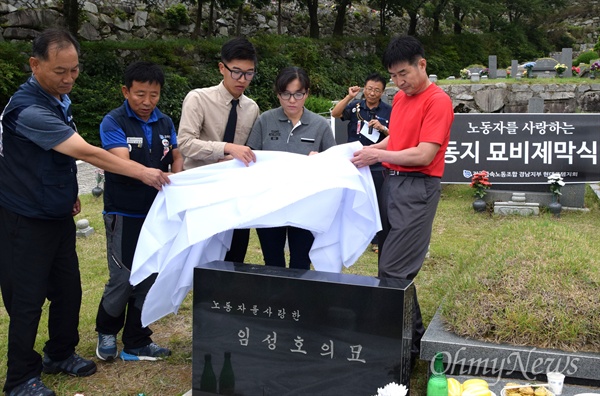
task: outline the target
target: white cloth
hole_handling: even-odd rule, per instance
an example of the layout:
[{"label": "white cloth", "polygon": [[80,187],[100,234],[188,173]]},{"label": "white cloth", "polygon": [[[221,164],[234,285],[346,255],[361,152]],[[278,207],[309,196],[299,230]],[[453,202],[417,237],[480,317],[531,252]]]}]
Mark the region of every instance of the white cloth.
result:
[{"label": "white cloth", "polygon": [[199,167],[170,176],[171,183],[159,192],[143,225],[135,252],[130,279],[131,284],[136,285],[153,273],[159,273],[147,296],[142,311],[142,324],[145,326],[176,310],[192,287],[194,267],[200,264],[223,259],[230,245],[233,229],[269,227],[289,225],[311,230],[315,238],[310,253],[311,261],[317,271],[341,272],[343,266],[349,267],[359,258],[381,226],[376,195],[369,167],[358,169],[348,160],[363,147],[358,141],[333,147],[324,152],[310,156],[274,151],[256,151],[257,161],[246,168],[241,161],[235,160]]}]

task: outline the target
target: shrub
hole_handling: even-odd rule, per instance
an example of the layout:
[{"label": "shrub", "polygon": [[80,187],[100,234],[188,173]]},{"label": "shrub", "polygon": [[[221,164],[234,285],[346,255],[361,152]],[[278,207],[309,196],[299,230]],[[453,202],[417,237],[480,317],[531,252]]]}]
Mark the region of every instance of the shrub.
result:
[{"label": "shrub", "polygon": [[169,26],[172,28],[176,28],[181,25],[188,25],[190,22],[190,18],[186,6],[180,3],[168,7],[165,11],[165,17]]},{"label": "shrub", "polygon": [[332,107],[332,101],[326,98],[317,96],[309,95],[305,102],[305,107],[309,110],[315,113],[329,117],[330,111]]},{"label": "shrub", "polygon": [[121,82],[118,80],[104,79],[87,75],[85,72],[81,72],[79,77],[70,95],[73,103],[73,108],[74,118],[79,130],[80,135],[89,143],[95,145],[100,146],[99,132],[99,126],[102,119],[107,112],[121,105],[124,99],[121,90]]},{"label": "shrub", "polygon": [[590,64],[593,60],[599,59],[599,55],[597,51],[593,50],[589,50],[584,52],[583,52],[573,61],[573,65],[578,65],[582,63],[586,64]]},{"label": "shrub", "polygon": [[27,61],[30,50],[30,45],[4,43],[0,43],[0,113],[5,106],[10,98],[20,85],[26,81],[29,75],[26,69]]},{"label": "shrub", "polygon": [[181,114],[182,103],[185,97],[190,90],[191,89],[187,79],[175,73],[167,72],[165,75],[165,85],[161,91],[161,97],[158,106],[161,111],[172,118],[177,130]]}]

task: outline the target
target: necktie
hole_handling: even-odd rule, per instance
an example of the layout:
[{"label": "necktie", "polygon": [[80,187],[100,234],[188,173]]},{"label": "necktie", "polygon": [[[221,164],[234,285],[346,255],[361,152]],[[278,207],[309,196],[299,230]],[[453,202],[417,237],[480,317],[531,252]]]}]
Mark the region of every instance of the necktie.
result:
[{"label": "necktie", "polygon": [[235,132],[237,121],[237,106],[239,102],[239,99],[233,99],[231,102],[232,107],[230,111],[225,131],[224,138],[223,142],[233,143]]}]

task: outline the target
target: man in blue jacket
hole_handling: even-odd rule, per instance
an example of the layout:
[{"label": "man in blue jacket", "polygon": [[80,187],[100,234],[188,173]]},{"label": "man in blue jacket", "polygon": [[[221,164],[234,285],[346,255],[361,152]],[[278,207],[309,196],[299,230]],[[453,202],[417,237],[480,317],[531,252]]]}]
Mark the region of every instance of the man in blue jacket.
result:
[{"label": "man in blue jacket", "polygon": [[[104,215],[107,241],[107,253],[109,276],[96,318],[96,330],[98,334],[97,355],[101,360],[110,361],[117,357],[116,335],[123,328],[123,349],[120,356],[125,361],[154,360],[170,355],[170,350],[158,346],[151,339],[152,330],[141,325],[141,310],[147,293],[157,276],[150,277],[134,287],[130,285],[129,280],[133,258],[140,232],[146,216],[158,191],[132,178],[105,171]],[[180,172],[183,167],[183,159],[177,148],[177,138],[172,120],[156,107],[160,98],[161,89],[165,80],[162,70],[155,64],[141,61],[129,65],[125,71],[122,92],[125,98],[123,105],[107,114],[100,125],[100,135],[103,147],[114,155],[124,159],[130,159],[146,166],[164,171]]]}]

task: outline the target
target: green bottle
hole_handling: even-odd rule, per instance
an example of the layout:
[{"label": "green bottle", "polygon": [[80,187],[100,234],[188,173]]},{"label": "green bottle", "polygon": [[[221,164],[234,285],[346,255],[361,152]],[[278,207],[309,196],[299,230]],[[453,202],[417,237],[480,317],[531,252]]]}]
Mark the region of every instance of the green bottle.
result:
[{"label": "green bottle", "polygon": [[428,381],[427,386],[427,396],[448,396],[448,383],[444,368],[443,359],[443,354],[438,352],[435,356],[434,367],[433,371]]},{"label": "green bottle", "polygon": [[224,361],[222,369],[219,378],[219,393],[222,395],[234,395],[235,389],[235,379],[231,361],[231,352],[224,352]]},{"label": "green bottle", "polygon": [[201,377],[200,386],[200,390],[206,392],[213,393],[217,394],[217,381],[216,376],[213,369],[211,361],[211,354],[205,354],[204,363],[204,368]]}]

